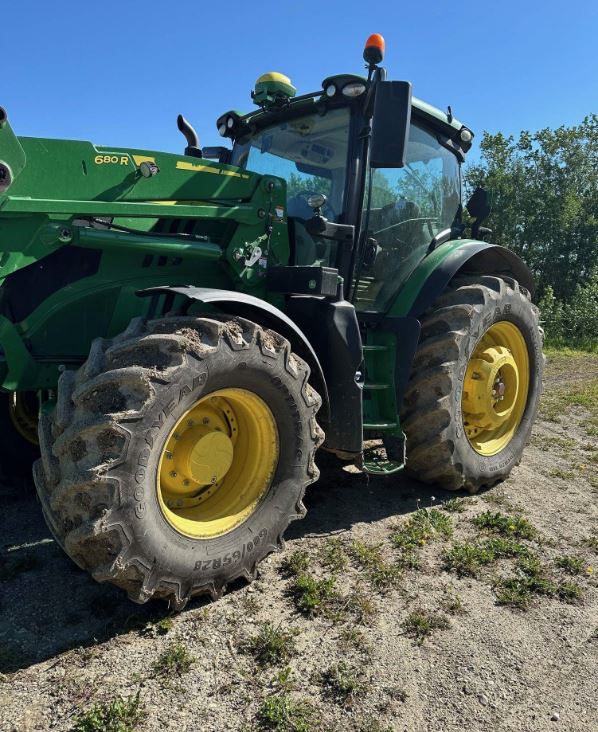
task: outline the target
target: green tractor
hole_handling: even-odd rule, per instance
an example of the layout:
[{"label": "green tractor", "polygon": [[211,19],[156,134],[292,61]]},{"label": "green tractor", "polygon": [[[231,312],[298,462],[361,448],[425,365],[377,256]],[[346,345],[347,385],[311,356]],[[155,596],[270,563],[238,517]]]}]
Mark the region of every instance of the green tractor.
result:
[{"label": "green tractor", "polygon": [[322,449],[371,473],[389,476],[404,468],[420,481],[473,492],[505,478],[520,460],[537,411],[543,365],[541,328],[529,295],[534,285],[527,266],[509,250],[480,240],[490,205],[485,190],[477,189],[465,207],[462,202],[461,168],[474,134],[456,118],[412,97],[409,82],[387,80],[382,66],[383,38],[373,35],[365,48],[367,76],[340,74],[325,79],[320,90],[298,96],[288,77],[272,72],[259,78],[251,97],[258,108],[246,115],[232,110],[217,119],[218,132],[233,145],[202,149],[188,121],[177,119],[187,145],[182,155],[14,135],[5,111],[0,109],[0,310],[1,466],[7,476],[30,464],[44,516],[59,546],[95,579],[122,587],[135,602],[161,597],[180,609],[195,594],[218,596],[237,578],[252,579],[261,560],[280,547],[287,524],[304,515],[303,492],[319,477],[315,454]]}]

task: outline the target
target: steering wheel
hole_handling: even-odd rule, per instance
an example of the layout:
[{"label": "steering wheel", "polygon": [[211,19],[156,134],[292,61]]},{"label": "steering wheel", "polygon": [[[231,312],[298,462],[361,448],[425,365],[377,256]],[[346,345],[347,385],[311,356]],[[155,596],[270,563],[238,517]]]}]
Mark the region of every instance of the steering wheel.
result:
[{"label": "steering wheel", "polygon": [[[291,201],[296,200],[303,204],[308,211],[309,209],[309,215],[305,216],[300,216],[300,218],[307,219],[313,215],[313,209],[308,205],[307,201],[310,196],[315,195],[316,192],[312,190],[301,189],[287,202],[287,209],[291,209]],[[322,208],[322,213],[327,213],[329,214],[325,217],[331,220],[336,220],[336,213],[330,204],[327,199],[325,204]]]}]

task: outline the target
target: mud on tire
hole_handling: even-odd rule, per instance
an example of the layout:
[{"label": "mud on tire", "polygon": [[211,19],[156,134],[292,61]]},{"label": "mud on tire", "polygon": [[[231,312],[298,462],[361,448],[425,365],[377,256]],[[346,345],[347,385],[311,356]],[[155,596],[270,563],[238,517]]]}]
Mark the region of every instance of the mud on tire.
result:
[{"label": "mud on tire", "polygon": [[[191,596],[206,593],[218,598],[226,584],[242,576],[251,581],[261,560],[282,545],[282,535],[291,520],[304,516],[303,496],[306,486],[319,478],[313,455],[324,438],[315,416],[322,400],[308,383],[309,367],[292,353],[287,340],[244,319],[222,320],[208,318],[182,317],[148,321],[136,318],[123,334],[111,340],[96,339],[87,361],[78,372],[65,371],[60,378],[55,413],[40,420],[41,459],[35,464],[34,477],[46,520],[58,543],[80,567],[90,572],[96,580],[121,586],[136,603],[162,597],[181,609]],[[251,516],[227,534],[208,539],[194,539],[177,532],[164,517],[157,496],[157,475],[160,456],[170,430],[192,405],[212,391],[233,386],[258,394],[272,411],[279,433],[279,459],[271,487]]]},{"label": "mud on tire", "polygon": [[[464,488],[473,493],[485,486],[490,486],[507,477],[514,466],[520,462],[522,452],[529,438],[538,407],[541,388],[544,359],[542,352],[542,333],[538,323],[538,310],[531,302],[530,294],[513,279],[505,276],[473,276],[459,278],[438,298],[422,319],[422,331],[401,415],[403,427],[407,437],[407,471],[425,483],[438,484],[449,490]],[[529,357],[530,382],[527,402],[519,427],[509,444],[496,455],[484,456],[473,450],[464,431],[461,404],[465,374],[469,360],[483,334],[498,321],[510,321],[518,327],[524,337]]]}]

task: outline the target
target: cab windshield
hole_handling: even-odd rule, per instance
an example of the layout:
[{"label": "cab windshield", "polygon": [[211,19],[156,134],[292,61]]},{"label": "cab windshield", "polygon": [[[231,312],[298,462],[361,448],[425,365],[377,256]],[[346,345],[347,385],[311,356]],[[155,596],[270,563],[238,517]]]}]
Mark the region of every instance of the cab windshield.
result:
[{"label": "cab windshield", "polygon": [[283,121],[263,129],[246,142],[234,144],[231,163],[259,174],[267,174],[285,179],[287,183],[287,211],[289,217],[304,220],[311,218],[313,212],[307,203],[307,198],[314,193],[323,193],[328,198],[322,213],[331,221],[338,221],[343,211],[344,205],[349,134],[349,108],[330,110],[323,115],[316,113]]}]

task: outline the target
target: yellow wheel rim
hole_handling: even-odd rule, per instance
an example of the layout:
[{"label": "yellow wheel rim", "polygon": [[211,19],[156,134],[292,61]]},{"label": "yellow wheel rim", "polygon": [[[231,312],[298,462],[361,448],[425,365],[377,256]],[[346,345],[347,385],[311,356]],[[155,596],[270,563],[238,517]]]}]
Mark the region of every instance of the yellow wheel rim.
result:
[{"label": "yellow wheel rim", "polygon": [[517,431],[526,407],[529,387],[529,355],[525,340],[520,330],[512,322],[500,321],[489,328],[478,343],[468,363],[462,395],[462,413],[465,432],[472,447],[479,455],[492,456],[501,451],[510,443]]},{"label": "yellow wheel rim", "polygon": [[277,466],[279,454],[279,441],[277,428],[272,412],[260,397],[244,389],[230,388],[216,391],[201,399],[179,419],[167,439],[160,458],[157,491],[161,510],[172,527],[180,533],[193,538],[210,538],[228,533],[245,521],[252,514],[268,492]]},{"label": "yellow wheel rim", "polygon": [[16,431],[27,441],[33,445],[38,445],[38,420],[39,402],[36,392],[10,392],[8,401],[9,407],[9,415],[12,423]]}]

